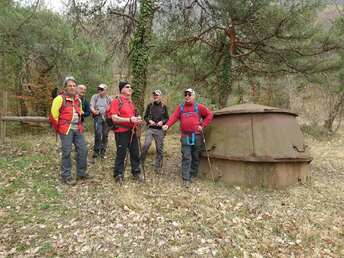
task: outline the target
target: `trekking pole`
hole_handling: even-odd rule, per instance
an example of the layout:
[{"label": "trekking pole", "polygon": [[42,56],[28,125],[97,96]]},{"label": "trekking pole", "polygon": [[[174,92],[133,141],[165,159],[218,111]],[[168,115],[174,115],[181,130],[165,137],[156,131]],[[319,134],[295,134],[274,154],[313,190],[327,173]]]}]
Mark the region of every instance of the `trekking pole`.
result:
[{"label": "trekking pole", "polygon": [[144,167],[144,163],[143,165],[141,154],[142,156],[142,148],[140,138],[136,133],[136,135],[139,147],[139,153],[141,165],[144,178],[145,180],[146,176]]},{"label": "trekking pole", "polygon": [[135,132],[134,128],[132,128],[131,131],[131,135],[129,143],[126,150],[126,153],[124,165],[124,172],[126,168],[127,167],[128,157],[129,149],[131,145],[133,138],[133,136]]},{"label": "trekking pole", "polygon": [[210,170],[212,178],[212,181],[215,183],[214,175],[211,162],[210,159],[209,153],[207,147],[204,134],[203,129],[201,129],[202,134],[203,142],[205,149],[208,162],[208,163]]},{"label": "trekking pole", "polygon": [[[164,149],[162,149],[162,158],[160,164],[160,173],[163,174],[163,168],[164,154]],[[166,135],[166,131],[162,132],[164,133],[164,139]]]}]

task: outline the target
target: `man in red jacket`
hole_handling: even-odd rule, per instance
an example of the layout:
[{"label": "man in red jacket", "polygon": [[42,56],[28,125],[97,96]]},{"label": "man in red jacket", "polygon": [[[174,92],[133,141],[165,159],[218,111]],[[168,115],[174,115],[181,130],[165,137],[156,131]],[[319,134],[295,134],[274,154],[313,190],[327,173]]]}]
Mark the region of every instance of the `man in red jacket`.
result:
[{"label": "man in red jacket", "polygon": [[55,97],[52,104],[50,116],[49,116],[51,124],[58,134],[61,140],[62,149],[61,162],[61,181],[66,184],[71,185],[76,184],[71,175],[72,163],[71,158],[72,146],[74,143],[77,154],[77,179],[90,179],[91,177],[86,173],[87,167],[87,147],[83,133],[83,126],[81,122],[81,118],[83,113],[82,104],[77,94],[77,84],[74,77],[70,76],[65,78],[64,83],[64,89],[63,93]]},{"label": "man in red jacket", "polygon": [[200,158],[199,158],[203,140],[203,129],[212,121],[213,113],[205,106],[195,102],[195,91],[190,88],[184,91],[184,97],[185,95],[184,103],[179,105],[171,116],[166,124],[162,127],[165,131],[180,119],[181,142],[182,162],[182,171],[183,185],[188,188],[191,181],[191,177],[197,177]]},{"label": "man in red jacket", "polygon": [[120,95],[113,100],[110,107],[109,113],[115,125],[114,127],[117,152],[115,161],[114,174],[115,179],[119,184],[123,183],[125,164],[125,160],[128,150],[130,154],[131,171],[134,178],[140,181],[143,181],[143,176],[140,169],[140,158],[138,138],[136,134],[136,129],[139,124],[142,123],[142,119],[138,115],[134,104],[131,99],[133,90],[129,82],[123,81],[119,81],[119,89]]}]

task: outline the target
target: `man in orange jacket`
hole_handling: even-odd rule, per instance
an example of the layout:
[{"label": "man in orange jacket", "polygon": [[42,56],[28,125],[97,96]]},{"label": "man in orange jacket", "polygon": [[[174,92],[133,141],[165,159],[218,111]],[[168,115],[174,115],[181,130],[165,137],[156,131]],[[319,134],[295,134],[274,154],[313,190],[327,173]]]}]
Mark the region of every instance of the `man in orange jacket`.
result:
[{"label": "man in orange jacket", "polygon": [[81,101],[77,94],[77,83],[74,77],[66,77],[64,81],[64,92],[56,97],[54,98],[51,109],[50,118],[51,125],[56,131],[58,133],[61,140],[62,147],[61,166],[61,182],[70,185],[76,184],[71,175],[72,163],[71,158],[72,144],[74,144],[77,152],[77,179],[87,179],[92,178],[86,173],[87,167],[87,147],[83,133],[83,126],[81,122],[81,117],[83,113]]}]

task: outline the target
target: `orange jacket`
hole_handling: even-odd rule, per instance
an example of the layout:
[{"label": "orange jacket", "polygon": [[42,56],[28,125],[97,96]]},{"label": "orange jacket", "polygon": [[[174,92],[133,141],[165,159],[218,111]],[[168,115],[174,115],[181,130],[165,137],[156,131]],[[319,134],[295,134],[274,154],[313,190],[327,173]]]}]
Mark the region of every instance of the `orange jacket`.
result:
[{"label": "orange jacket", "polygon": [[81,115],[83,114],[82,105],[80,100],[78,96],[70,97],[66,95],[58,95],[53,101],[49,118],[52,126],[59,134],[68,134],[71,127],[71,122],[73,118],[74,109],[79,115],[78,127],[81,133],[83,132],[83,127],[81,121]]}]

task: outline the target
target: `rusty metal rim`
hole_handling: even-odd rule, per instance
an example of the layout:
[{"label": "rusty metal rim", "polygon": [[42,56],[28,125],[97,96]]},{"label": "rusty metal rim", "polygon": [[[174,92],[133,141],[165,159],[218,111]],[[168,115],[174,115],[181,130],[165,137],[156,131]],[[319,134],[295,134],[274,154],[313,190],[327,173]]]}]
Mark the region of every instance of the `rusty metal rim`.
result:
[{"label": "rusty metal rim", "polygon": [[277,114],[275,113],[284,114],[292,115],[297,117],[299,115],[295,113],[287,110],[278,109],[274,110],[273,109],[255,110],[246,110],[242,109],[244,110],[223,111],[219,110],[214,112],[214,116],[232,115],[245,114],[267,114],[272,113]]},{"label": "rusty metal rim", "polygon": [[[295,163],[302,162],[306,162],[310,163],[313,159],[312,157],[302,157],[298,158],[282,157],[271,157],[259,156],[261,157],[253,156],[242,157],[234,156],[229,156],[214,154],[212,154],[208,153],[210,158],[226,160],[233,161],[257,162],[262,162],[262,163],[266,162],[277,163],[282,162]],[[205,153],[203,151],[201,154],[202,157],[207,157]]]}]

